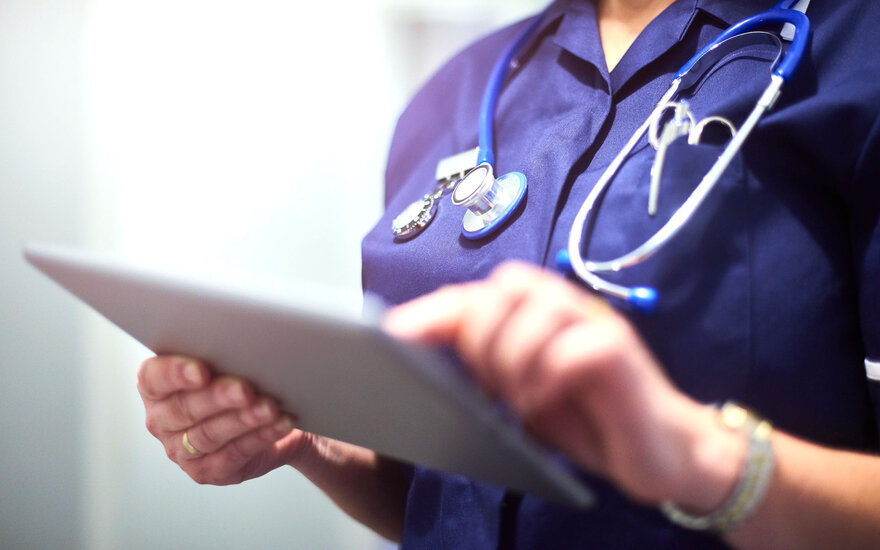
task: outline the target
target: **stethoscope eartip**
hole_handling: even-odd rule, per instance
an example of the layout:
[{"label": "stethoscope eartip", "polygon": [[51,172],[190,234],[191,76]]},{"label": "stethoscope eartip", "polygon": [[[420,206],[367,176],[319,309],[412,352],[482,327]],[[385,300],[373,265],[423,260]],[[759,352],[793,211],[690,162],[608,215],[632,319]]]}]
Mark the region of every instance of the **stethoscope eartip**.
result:
[{"label": "stethoscope eartip", "polygon": [[656,306],[659,295],[656,289],[649,287],[632,287],[626,299],[627,303],[636,310],[642,313],[652,313]]},{"label": "stethoscope eartip", "polygon": [[[656,306],[659,296],[659,294],[655,288],[649,287],[616,287],[617,292],[608,292],[607,288],[602,288],[600,285],[593,288],[600,292],[604,292],[622,299],[632,308],[640,313],[649,314],[653,312]],[[562,248],[556,253],[555,260],[556,267],[559,272],[563,274],[568,275],[574,272],[568,248]]]}]

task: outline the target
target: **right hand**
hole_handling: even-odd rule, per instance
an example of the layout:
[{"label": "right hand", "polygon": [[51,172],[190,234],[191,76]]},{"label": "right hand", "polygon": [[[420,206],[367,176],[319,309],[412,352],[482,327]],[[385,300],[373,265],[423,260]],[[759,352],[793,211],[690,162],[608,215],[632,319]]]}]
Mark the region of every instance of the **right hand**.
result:
[{"label": "right hand", "polygon": [[[145,360],[138,372],[138,390],[145,405],[147,430],[162,442],[169,458],[176,463],[195,481],[202,484],[229,485],[260,476],[280,466],[294,462],[310,439],[310,435],[295,429],[292,417],[280,411],[274,399],[256,392],[250,384],[240,379],[213,375],[207,365],[194,359],[175,356],[158,356]],[[184,448],[184,434],[192,449]]]}]

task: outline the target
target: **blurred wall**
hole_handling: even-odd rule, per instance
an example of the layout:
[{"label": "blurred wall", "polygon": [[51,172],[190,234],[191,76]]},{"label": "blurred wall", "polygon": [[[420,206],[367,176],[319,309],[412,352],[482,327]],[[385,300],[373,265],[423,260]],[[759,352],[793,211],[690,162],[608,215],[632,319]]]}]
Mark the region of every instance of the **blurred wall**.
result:
[{"label": "blurred wall", "polygon": [[137,364],[149,354],[24,265],[19,249],[25,241],[62,242],[206,272],[237,271],[288,281],[319,281],[350,292],[360,287],[359,238],[380,214],[385,154],[395,119],[413,90],[450,54],[487,29],[540,9],[534,0],[500,3],[485,0],[357,0],[311,5],[279,0],[224,1],[188,0],[3,0],[0,4],[0,330],[0,420],[3,460],[0,476],[0,548],[379,548],[386,544],[344,516],[294,471],[286,469],[236,487],[205,487],[194,484],[171,463],[143,427],[143,412],[133,384]]},{"label": "blurred wall", "polygon": [[82,350],[81,331],[72,302],[61,299],[46,282],[33,275],[20,258],[20,244],[29,239],[71,242],[80,239],[82,212],[82,74],[80,70],[83,0],[3,0],[0,4],[0,454],[0,549],[76,548],[83,527],[80,503],[82,499],[80,437],[83,427],[79,355]]}]

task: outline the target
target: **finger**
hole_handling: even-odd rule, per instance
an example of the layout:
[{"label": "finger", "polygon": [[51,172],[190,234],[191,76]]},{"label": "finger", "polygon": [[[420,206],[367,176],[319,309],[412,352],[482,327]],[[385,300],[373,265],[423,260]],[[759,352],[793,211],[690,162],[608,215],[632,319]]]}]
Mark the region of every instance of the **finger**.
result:
[{"label": "finger", "polygon": [[622,457],[613,453],[613,442],[622,436],[640,442],[655,436],[646,422],[645,410],[664,411],[649,404],[675,391],[662,374],[652,356],[634,335],[629,325],[616,315],[595,318],[589,323],[576,323],[563,330],[541,351],[536,372],[525,391],[519,392],[512,406],[524,419],[527,426],[548,442],[558,447],[584,466],[609,472]]},{"label": "finger", "polygon": [[585,305],[590,295],[550,272],[530,265],[512,262],[504,265],[495,271],[490,279],[491,283],[512,298],[508,308],[500,310],[503,317],[492,339],[485,342],[488,349],[482,358],[488,365],[487,369],[504,396],[509,398],[520,384],[527,383],[526,378],[537,354],[557,332],[572,323],[586,318],[588,309]]},{"label": "finger", "polygon": [[529,417],[524,419],[527,429],[534,435],[545,442],[565,452],[582,466],[594,471],[604,471],[600,450],[602,441],[596,426],[590,417],[584,415],[580,407],[570,397],[549,407],[534,411]]},{"label": "finger", "polygon": [[138,390],[144,400],[155,400],[162,399],[178,391],[203,387],[210,379],[210,373],[208,367],[202,362],[191,358],[176,356],[161,355],[148,359],[143,362],[138,371]]},{"label": "finger", "polygon": [[159,401],[147,401],[146,413],[148,430],[159,438],[165,434],[181,431],[202,422],[207,419],[230,409],[241,409],[251,405],[255,392],[247,382],[232,377],[221,377],[213,380],[208,387],[191,391],[179,391]]},{"label": "finger", "polygon": [[530,392],[539,356],[553,338],[570,325],[580,319],[577,314],[572,312],[567,304],[553,303],[554,296],[547,296],[546,291],[529,294],[508,317],[503,330],[498,333],[488,359],[501,396],[508,401],[514,401],[520,392]]},{"label": "finger", "polygon": [[587,323],[613,313],[612,308],[604,301],[565,280],[544,271],[538,280],[534,281],[528,294],[520,303],[519,307],[510,314],[503,332],[498,335],[492,353],[491,360],[496,366],[499,375],[516,384],[525,382],[519,376],[527,376],[538,355],[548,342],[559,333],[574,323],[583,322]]},{"label": "finger", "polygon": [[464,311],[463,318],[459,324],[459,329],[452,342],[465,363],[474,375],[491,394],[497,393],[497,381],[490,358],[497,335],[501,332],[510,313],[517,308],[521,296],[517,294],[509,294],[502,288],[484,283],[475,293],[479,293],[479,304],[471,303]]},{"label": "finger", "polygon": [[[270,398],[260,398],[251,406],[242,410],[233,410],[211,417],[204,421],[186,429],[187,440],[192,447],[202,454],[209,454],[214,452],[250,431],[274,421],[278,415],[278,407]],[[182,456],[193,457],[192,453],[186,453]]]},{"label": "finger", "polygon": [[526,413],[544,408],[574,395],[581,401],[589,401],[617,394],[611,386],[627,382],[628,377],[620,369],[621,359],[629,347],[623,344],[618,324],[607,318],[599,317],[588,323],[574,323],[556,333],[538,353],[527,391],[518,393],[516,407]]},{"label": "finger", "polygon": [[540,270],[520,264],[508,263],[495,270],[486,281],[476,286],[472,291],[474,296],[470,301],[459,328],[455,343],[458,350],[472,370],[489,390],[496,394],[499,382],[499,364],[493,360],[498,344],[498,338],[507,332],[510,319],[533,292],[542,275]]},{"label": "finger", "polygon": [[282,445],[275,445],[291,434],[295,427],[293,419],[287,415],[281,415],[270,425],[249,431],[211,454],[207,454],[194,464],[195,470],[189,474],[198,482],[222,485],[237,483],[249,477],[251,470],[259,470],[261,465],[253,464],[254,460],[262,459],[268,462],[277,462],[278,454],[282,452],[291,452]]},{"label": "finger", "polygon": [[459,325],[469,304],[473,283],[447,286],[394,308],[387,313],[382,322],[383,328],[392,335],[401,339],[436,345],[448,344],[453,340],[459,329]]},{"label": "finger", "polygon": [[[459,326],[470,303],[480,298],[473,291],[485,282],[474,282],[446,286],[396,307],[389,311],[383,320],[383,328],[391,334],[399,338],[417,341],[429,344],[449,344],[459,330]],[[520,262],[508,262],[493,271],[491,278],[524,283],[540,274],[542,269]]]}]

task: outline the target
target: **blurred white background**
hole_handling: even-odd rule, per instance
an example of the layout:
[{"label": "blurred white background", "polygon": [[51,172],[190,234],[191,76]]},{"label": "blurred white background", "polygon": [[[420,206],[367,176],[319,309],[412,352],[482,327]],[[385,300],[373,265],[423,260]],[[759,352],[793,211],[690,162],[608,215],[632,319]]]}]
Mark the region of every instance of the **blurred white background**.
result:
[{"label": "blurred white background", "polygon": [[482,32],[541,9],[541,1],[443,0],[352,0],[313,4],[276,0],[0,0],[0,377],[0,431],[3,464],[0,470],[0,549],[382,548],[387,545],[344,516],[293,470],[286,469],[236,487],[198,487],[166,459],[160,445],[147,434],[133,379],[138,363],[149,354],[24,264],[19,253],[28,241],[64,243],[203,270],[248,272],[273,279],[330,283],[349,291],[360,288],[359,239],[380,214],[385,155],[395,120],[407,98],[442,61]]}]

